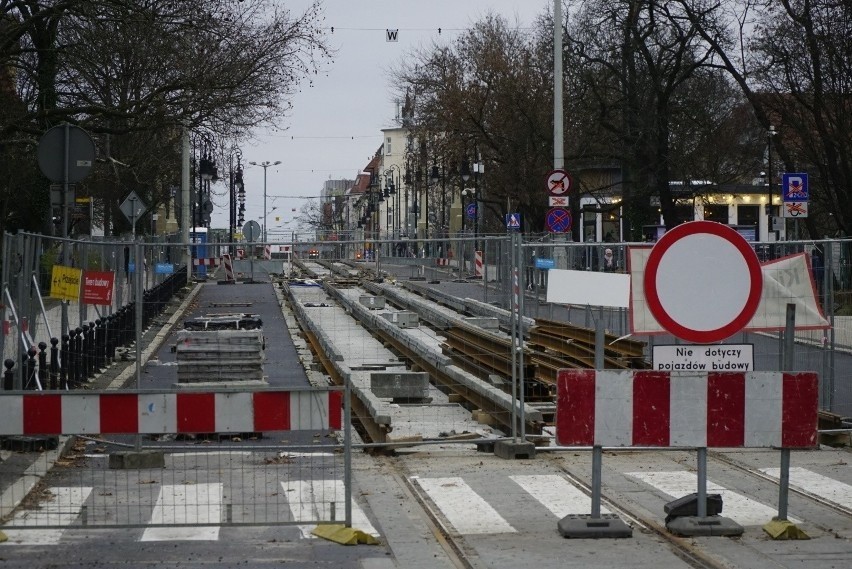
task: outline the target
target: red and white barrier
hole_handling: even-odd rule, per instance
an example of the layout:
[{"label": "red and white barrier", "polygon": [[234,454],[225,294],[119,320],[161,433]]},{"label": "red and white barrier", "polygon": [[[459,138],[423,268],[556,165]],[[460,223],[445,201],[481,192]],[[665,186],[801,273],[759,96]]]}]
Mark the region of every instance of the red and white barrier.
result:
[{"label": "red and white barrier", "polygon": [[817,446],[818,376],[813,372],[789,372],[707,373],[639,371],[560,370],[558,376],[556,426],[557,443],[564,446],[747,447],[811,448]]},{"label": "red and white barrier", "polygon": [[269,260],[271,259],[271,246],[267,244],[264,248],[264,259]]},{"label": "red and white barrier", "polygon": [[225,280],[229,282],[234,282],[235,280],[232,261],[231,256],[228,252],[222,255],[222,263],[224,267],[225,273]]},{"label": "red and white barrier", "polygon": [[342,391],[281,391],[269,390],[250,392],[205,392],[66,394],[40,393],[0,396],[0,435],[119,434],[223,433],[257,432],[268,431],[342,429]]},{"label": "red and white barrier", "polygon": [[193,266],[209,266],[218,267],[220,262],[218,258],[197,258],[193,260]]},{"label": "red and white barrier", "polygon": [[483,265],[483,251],[475,251],[475,276],[482,277],[484,272]]},{"label": "red and white barrier", "polygon": [[436,258],[436,266],[449,266],[449,259],[447,258]]}]

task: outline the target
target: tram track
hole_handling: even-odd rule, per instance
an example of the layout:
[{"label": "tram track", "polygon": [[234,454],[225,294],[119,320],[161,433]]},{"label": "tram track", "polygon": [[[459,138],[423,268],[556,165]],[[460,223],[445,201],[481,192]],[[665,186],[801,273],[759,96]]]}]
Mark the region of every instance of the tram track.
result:
[{"label": "tram track", "polygon": [[[708,450],[708,457],[713,459],[739,471],[745,473],[754,478],[771,483],[776,486],[780,484],[779,479],[746,465],[721,451],[713,450]],[[812,501],[837,513],[852,518],[852,509],[826,499],[817,495],[803,490],[790,484],[788,491]]]},{"label": "tram track", "polygon": [[[780,565],[769,551],[748,540],[729,540],[736,544],[735,551],[726,548],[735,547],[724,538],[709,540],[678,536],[670,532],[659,516],[646,509],[642,503],[610,486],[601,498],[607,507],[618,514],[640,534],[651,538],[688,566],[700,569],[729,569],[736,558],[753,560],[759,558],[771,565]],[[454,567],[479,567],[486,549],[481,549],[485,540],[455,531],[450,514],[444,515],[439,502],[418,486],[417,476],[412,476],[411,468],[419,469],[406,464],[405,456],[383,457],[397,483],[416,504],[432,535],[451,559]],[[465,338],[467,330],[454,330],[455,338],[448,341],[447,345],[460,352],[459,356],[474,355],[473,362],[467,369],[487,368],[500,350],[497,344],[488,344],[492,339]],[[590,497],[592,491],[586,473],[579,473],[550,453],[539,453],[540,457],[549,462],[569,483]],[[710,458],[762,483],[769,482],[777,486],[777,479],[718,451],[710,451]],[[416,354],[407,354],[405,345],[378,333],[379,338],[416,368],[428,372],[435,378],[443,371],[419,361]],[[852,517],[852,509],[791,486],[790,492],[811,501],[820,508],[825,508],[846,517]],[[842,536],[820,524],[812,524],[821,530],[838,537]],[[750,525],[751,539],[759,533],[759,529]],[[637,355],[625,354],[617,356],[623,361]],[[444,335],[447,329],[434,329],[437,334]],[[473,354],[464,354],[470,344]],[[366,288],[367,292],[381,294],[371,288]],[[495,362],[495,366],[501,367],[503,362]],[[557,346],[562,340],[553,340]],[[353,282],[347,286],[360,286]]]},{"label": "tram track", "polygon": [[[673,554],[695,569],[730,569],[730,565],[714,558],[700,548],[693,539],[681,537],[673,534],[663,525],[651,517],[639,511],[639,508],[627,503],[627,500],[617,499],[612,495],[601,492],[601,502],[613,511],[619,513],[625,520],[634,524],[634,529],[652,534],[666,543]],[[592,488],[585,478],[573,472],[555,459],[551,454],[542,458],[551,461],[561,473],[576,487],[591,497],[592,493]]]}]

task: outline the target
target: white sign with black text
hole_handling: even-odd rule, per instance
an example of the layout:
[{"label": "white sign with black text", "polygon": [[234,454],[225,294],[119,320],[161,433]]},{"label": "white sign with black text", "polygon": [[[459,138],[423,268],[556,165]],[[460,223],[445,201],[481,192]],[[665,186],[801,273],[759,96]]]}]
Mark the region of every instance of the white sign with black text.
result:
[{"label": "white sign with black text", "polygon": [[659,371],[735,371],[745,372],[754,370],[753,344],[719,344],[709,345],[685,344],[683,345],[668,345],[654,346],[652,356],[653,369]]}]

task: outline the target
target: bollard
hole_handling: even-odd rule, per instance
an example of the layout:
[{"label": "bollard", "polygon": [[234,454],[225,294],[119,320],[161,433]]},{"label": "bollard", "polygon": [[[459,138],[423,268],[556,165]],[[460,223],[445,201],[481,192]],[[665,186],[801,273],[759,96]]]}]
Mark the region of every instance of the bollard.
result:
[{"label": "bollard", "polygon": [[116,336],[115,338],[116,323],[117,317],[114,312],[107,317],[105,325],[105,339],[106,343],[105,350],[105,361],[107,365],[112,363],[114,359]]},{"label": "bollard", "polygon": [[67,359],[67,382],[70,389],[77,388],[76,381],[76,371],[77,365],[75,345],[76,346],[77,329],[70,329],[68,334]]},{"label": "bollard", "polygon": [[25,369],[26,371],[24,389],[41,390],[41,386],[38,384],[37,377],[37,364],[36,360],[37,350],[33,345],[28,350],[24,357],[25,359]]},{"label": "bollard", "polygon": [[87,328],[86,333],[85,351],[86,355],[86,377],[92,379],[95,374],[95,323],[90,321]]},{"label": "bollard", "polygon": [[76,334],[73,338],[74,342],[72,348],[74,355],[75,366],[74,367],[75,372],[73,376],[74,383],[76,387],[82,386],[85,376],[85,372],[83,354],[83,330],[79,325],[75,330]]},{"label": "bollard", "polygon": [[16,362],[12,359],[6,359],[4,362],[5,369],[4,373],[3,388],[5,391],[9,391],[13,390],[14,386],[14,373],[13,369]]},{"label": "bollard", "polygon": [[61,337],[60,364],[59,372],[60,390],[69,390],[68,376],[69,378],[69,359],[70,355],[69,344],[70,339],[68,334],[63,334]]},{"label": "bollard", "polygon": [[38,376],[40,385],[42,389],[49,389],[48,378],[47,355],[47,344],[42,340],[38,345],[39,352],[38,355]]},{"label": "bollard", "polygon": [[54,337],[50,339],[51,346],[50,350],[49,381],[50,389],[55,390],[59,388],[59,350],[58,346],[59,340]]},{"label": "bollard", "polygon": [[156,298],[157,290],[145,290],[142,295],[143,301],[143,329],[146,328],[153,317],[156,304],[154,300]]},{"label": "bollard", "polygon": [[125,346],[130,346],[133,342],[135,338],[136,320],[136,302],[132,302],[128,307],[128,325],[126,329],[126,339],[124,343]]},{"label": "bollard", "polygon": [[118,335],[117,347],[126,345],[128,337],[127,332],[129,324],[129,314],[130,310],[128,309],[130,305],[125,305],[119,310]]},{"label": "bollard", "polygon": [[106,328],[104,319],[98,318],[95,322],[96,327],[95,332],[95,367],[99,370],[105,369]]}]

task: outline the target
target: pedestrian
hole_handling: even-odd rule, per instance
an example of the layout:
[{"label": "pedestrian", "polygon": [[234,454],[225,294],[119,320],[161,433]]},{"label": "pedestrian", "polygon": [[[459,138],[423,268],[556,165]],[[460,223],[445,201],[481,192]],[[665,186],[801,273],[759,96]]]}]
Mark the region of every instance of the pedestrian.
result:
[{"label": "pedestrian", "polygon": [[608,272],[614,272],[617,268],[617,264],[614,258],[613,252],[611,248],[606,248],[604,252],[603,267],[603,271]]},{"label": "pedestrian", "polygon": [[811,267],[817,294],[821,296],[823,292],[824,272],[824,261],[822,252],[819,247],[814,247],[811,252]]}]

